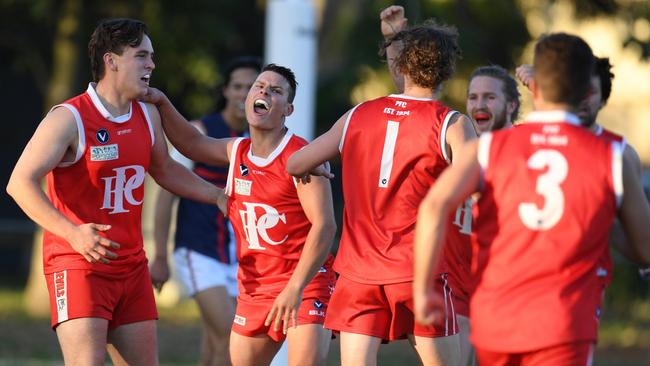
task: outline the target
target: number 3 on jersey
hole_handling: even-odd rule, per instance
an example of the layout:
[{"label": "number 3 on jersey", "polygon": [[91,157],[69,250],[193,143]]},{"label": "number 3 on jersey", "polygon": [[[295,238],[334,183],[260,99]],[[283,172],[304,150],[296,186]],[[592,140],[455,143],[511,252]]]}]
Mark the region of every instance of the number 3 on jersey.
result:
[{"label": "number 3 on jersey", "polygon": [[536,183],[536,192],[544,197],[544,205],[540,210],[536,204],[528,202],[520,204],[518,208],[519,216],[526,227],[532,230],[548,230],[558,223],[563,214],[564,208],[564,194],[559,185],[566,179],[568,171],[568,164],[565,157],[558,150],[543,149],[535,152],[527,161],[528,167],[535,170],[541,170],[548,167],[547,172],[539,176]]},{"label": "number 3 on jersey", "polygon": [[379,179],[378,186],[385,189],[388,185],[393,165],[394,152],[399,129],[399,123],[394,121],[389,120],[387,123],[386,134],[383,149],[381,161]]}]

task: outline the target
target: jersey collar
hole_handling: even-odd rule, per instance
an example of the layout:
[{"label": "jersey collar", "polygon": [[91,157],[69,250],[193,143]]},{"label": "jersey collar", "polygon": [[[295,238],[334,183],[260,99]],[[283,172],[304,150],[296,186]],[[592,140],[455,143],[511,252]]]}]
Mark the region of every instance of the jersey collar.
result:
[{"label": "jersey collar", "polygon": [[129,107],[129,111],[121,116],[113,117],[104,106],[98,96],[95,89],[96,83],[90,82],[86,91],[90,97],[95,107],[101,115],[109,121],[119,123],[123,123],[130,120],[132,111],[132,103]]}]

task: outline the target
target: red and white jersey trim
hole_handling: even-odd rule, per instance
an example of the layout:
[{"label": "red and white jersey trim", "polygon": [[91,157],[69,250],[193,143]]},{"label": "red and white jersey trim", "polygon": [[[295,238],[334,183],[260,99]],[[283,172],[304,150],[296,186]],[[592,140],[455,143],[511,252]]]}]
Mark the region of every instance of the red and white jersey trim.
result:
[{"label": "red and white jersey trim", "polygon": [[79,161],[83,157],[85,150],[86,145],[85,136],[85,131],[82,119],[78,110],[73,106],[69,104],[61,104],[53,106],[50,110],[50,112],[59,107],[64,107],[70,111],[73,115],[77,126],[78,138],[78,143],[77,143],[75,159],[71,162],[63,162],[58,165],[58,167],[67,167],[72,165]]},{"label": "red and white jersey trim", "polygon": [[441,130],[440,137],[440,143],[441,153],[445,160],[451,165],[451,159],[448,154],[446,146],[447,146],[446,139],[446,135],[449,124],[453,116],[459,112],[455,111],[451,111],[446,114]]},{"label": "red and white jersey trim", "polygon": [[272,163],[275,159],[284,149],[294,134],[289,130],[287,130],[286,134],[276,148],[265,158],[254,156],[252,152],[252,147],[248,150],[247,156],[249,160],[259,167],[265,167]]},{"label": "red and white jersey trim", "polygon": [[490,147],[492,139],[492,132],[485,132],[479,137],[477,155],[477,159],[482,171],[484,171],[488,168],[489,162],[489,155]]},{"label": "red and white jersey trim", "polygon": [[358,104],[350,110],[350,111],[345,122],[344,127],[341,138],[340,140],[338,149],[341,153],[344,145],[345,138],[349,123],[355,110],[362,103]]},{"label": "red and white jersey trim", "polygon": [[227,181],[225,189],[226,196],[232,196],[232,192],[233,186],[232,186],[235,162],[239,145],[244,138],[240,137],[234,140],[231,150],[229,167]]},{"label": "red and white jersey trim", "polygon": [[617,208],[621,207],[623,196],[624,191],[623,186],[623,151],[624,147],[623,143],[612,141],[612,170],[613,186],[616,199],[616,204]]}]

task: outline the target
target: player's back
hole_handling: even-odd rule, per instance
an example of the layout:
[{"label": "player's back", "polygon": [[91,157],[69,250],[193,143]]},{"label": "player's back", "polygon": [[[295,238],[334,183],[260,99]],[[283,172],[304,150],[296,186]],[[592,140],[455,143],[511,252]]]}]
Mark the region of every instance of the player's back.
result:
[{"label": "player's back", "polygon": [[430,187],[448,163],[445,148],[445,136],[447,124],[454,112],[436,100],[411,98],[401,95],[390,95],[360,104],[349,115],[340,144],[344,198],[343,232],[340,247],[335,264],[335,269],[344,276],[361,283],[394,283],[412,280],[412,245],[418,206]]},{"label": "player's back", "polygon": [[537,112],[530,115],[528,122],[508,131],[501,131],[481,136],[479,144],[479,159],[483,172],[484,184],[478,207],[476,226],[477,256],[474,261],[478,284],[471,300],[472,338],[478,348],[503,352],[522,352],[578,340],[595,340],[602,284],[598,272],[598,266],[617,207],[617,201],[622,195],[621,154],[620,145],[598,137],[579,125],[577,117],[566,113],[550,112]]}]

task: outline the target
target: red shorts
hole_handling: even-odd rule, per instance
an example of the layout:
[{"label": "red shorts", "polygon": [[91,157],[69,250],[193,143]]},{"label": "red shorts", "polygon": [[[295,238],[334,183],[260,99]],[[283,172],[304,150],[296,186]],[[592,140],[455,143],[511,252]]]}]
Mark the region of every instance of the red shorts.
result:
[{"label": "red shorts", "polygon": [[440,291],[444,299],[444,319],[438,319],[432,326],[424,326],[416,323],[413,316],[412,282],[407,282],[383,285],[362,284],[340,276],[330,302],[330,311],[325,322],[325,327],[339,332],[345,332],[368,335],[387,341],[406,338],[410,334],[429,338],[449,336],[456,334],[458,329],[452,297],[446,274],[441,274],[435,284],[436,291]]},{"label": "red shorts", "polygon": [[[251,337],[265,334],[277,342],[283,341],[286,337],[282,330],[281,326],[278,331],[274,331],[273,327],[273,323],[269,326],[264,325],[267,316],[273,304],[274,299],[257,299],[253,301],[243,300],[239,297],[237,303],[236,315],[233,322],[232,331],[245,336]],[[298,325],[311,324],[323,324],[328,307],[329,295],[326,296],[316,297],[305,294],[297,313]],[[294,326],[291,322],[288,326]]]},{"label": "red shorts", "polygon": [[124,324],[157,319],[157,312],[149,272],[145,261],[125,274],[106,273],[82,269],[66,270],[45,275],[49,293],[51,308],[51,323],[53,330],[59,324],[70,319],[95,317],[107,319],[109,323],[109,329],[114,329]]},{"label": "red shorts", "polygon": [[590,366],[593,358],[594,343],[590,341],[583,341],[558,345],[535,351],[519,353],[502,353],[476,349],[477,360],[480,365],[501,366],[546,366],[568,366],[581,365]]}]

